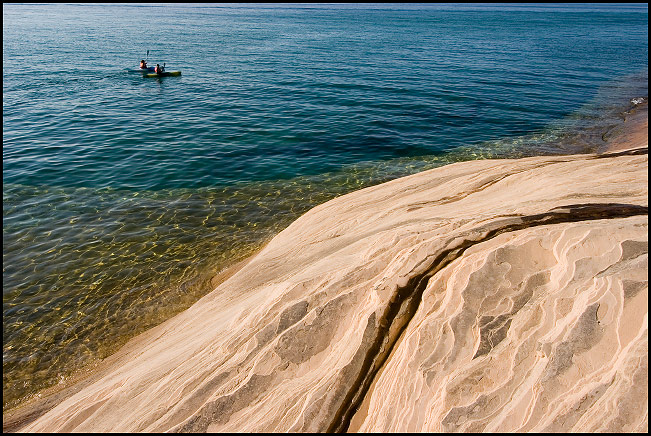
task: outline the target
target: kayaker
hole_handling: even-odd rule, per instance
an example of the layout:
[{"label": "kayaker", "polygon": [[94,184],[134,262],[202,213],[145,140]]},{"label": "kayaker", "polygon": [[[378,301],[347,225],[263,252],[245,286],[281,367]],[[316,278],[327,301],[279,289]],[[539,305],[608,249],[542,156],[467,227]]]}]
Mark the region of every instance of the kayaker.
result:
[{"label": "kayaker", "polygon": [[156,64],[155,71],[156,74],[160,74],[164,72],[164,68],[162,67],[158,64]]},{"label": "kayaker", "polygon": [[146,61],[145,60],[141,60],[140,63],[140,68],[142,69],[146,69],[147,67]]}]

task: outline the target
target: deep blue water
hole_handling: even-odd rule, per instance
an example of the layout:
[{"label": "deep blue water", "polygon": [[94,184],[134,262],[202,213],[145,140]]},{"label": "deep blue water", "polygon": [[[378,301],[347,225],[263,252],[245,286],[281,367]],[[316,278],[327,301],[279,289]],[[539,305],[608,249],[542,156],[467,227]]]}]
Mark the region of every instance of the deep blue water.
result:
[{"label": "deep blue water", "polygon": [[[358,188],[458,160],[599,150],[603,131],[613,125],[633,97],[648,95],[648,5],[388,5],[95,5],[3,5],[3,395],[5,408],[96,358],[106,356],[129,337],[183,309],[210,290],[211,275],[248,254],[312,206]],[[130,71],[147,52],[150,65],[164,62],[168,71],[181,70],[183,76],[151,79]]]}]

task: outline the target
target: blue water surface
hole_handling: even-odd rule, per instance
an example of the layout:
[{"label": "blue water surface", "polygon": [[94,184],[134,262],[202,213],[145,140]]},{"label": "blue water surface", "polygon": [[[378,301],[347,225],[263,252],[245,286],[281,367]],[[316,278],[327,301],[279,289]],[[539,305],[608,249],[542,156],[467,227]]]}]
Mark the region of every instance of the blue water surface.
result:
[{"label": "blue water surface", "polygon": [[[334,170],[352,163],[430,154],[499,137],[527,134],[567,115],[592,98],[600,86],[611,79],[647,68],[647,5],[632,6],[470,7],[365,5],[228,7],[204,5],[56,5],[4,5],[3,182],[145,189],[223,185],[243,181],[279,179]],[[123,71],[145,57],[148,49],[150,62],[166,63],[167,70],[182,70],[182,78],[148,79]]]}]

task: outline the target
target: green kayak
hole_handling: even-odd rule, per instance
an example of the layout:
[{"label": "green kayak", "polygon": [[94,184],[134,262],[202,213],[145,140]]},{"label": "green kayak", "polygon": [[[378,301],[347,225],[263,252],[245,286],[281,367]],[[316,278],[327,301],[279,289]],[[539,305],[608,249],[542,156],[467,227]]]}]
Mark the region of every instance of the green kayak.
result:
[{"label": "green kayak", "polygon": [[173,72],[154,73],[148,74],[144,74],[144,76],[149,78],[160,77],[176,76],[180,76],[181,75],[181,71],[171,71]]}]

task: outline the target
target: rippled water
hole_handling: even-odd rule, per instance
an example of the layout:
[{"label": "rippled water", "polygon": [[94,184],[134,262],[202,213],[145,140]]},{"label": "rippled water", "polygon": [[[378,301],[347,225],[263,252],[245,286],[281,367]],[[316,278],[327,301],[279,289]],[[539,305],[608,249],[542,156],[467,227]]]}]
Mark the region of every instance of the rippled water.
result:
[{"label": "rippled water", "polygon": [[[184,309],[211,290],[211,279],[217,272],[250,254],[312,206],[359,188],[459,160],[594,151],[603,145],[602,134],[618,123],[633,97],[648,95],[648,13],[646,5],[485,6],[399,5],[220,6],[208,5],[27,5],[3,4],[3,407],[10,407],[42,388],[59,382],[75,370],[110,353],[129,338]],[[149,80],[126,70],[135,67],[148,50],[150,63],[166,62],[168,71],[182,70],[182,76]]]}]

